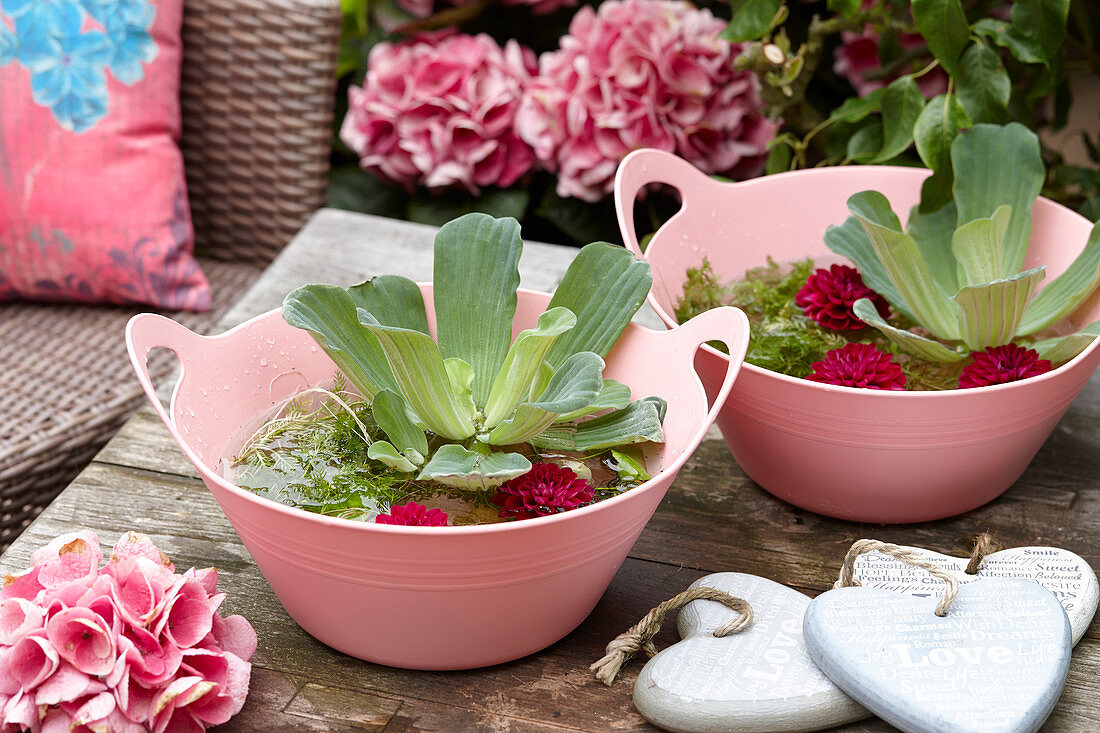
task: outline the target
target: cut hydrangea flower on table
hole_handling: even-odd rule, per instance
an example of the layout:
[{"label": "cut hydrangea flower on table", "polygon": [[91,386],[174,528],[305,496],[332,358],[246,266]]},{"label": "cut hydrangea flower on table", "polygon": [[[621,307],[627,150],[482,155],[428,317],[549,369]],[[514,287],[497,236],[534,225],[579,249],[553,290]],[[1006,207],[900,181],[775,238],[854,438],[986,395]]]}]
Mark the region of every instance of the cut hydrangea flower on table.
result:
[{"label": "cut hydrangea flower on table", "polygon": [[212,568],[176,573],[170,560],[144,535],[130,531],[117,542],[105,567],[97,535],[85,530],[57,537],[32,555],[33,566],[22,573],[8,576],[0,593],[0,726],[5,730],[108,730],[122,733],[151,730],[199,730],[226,722],[242,708],[247,694],[257,635],[242,616],[222,617],[216,612],[226,595],[216,592],[217,572]]}]

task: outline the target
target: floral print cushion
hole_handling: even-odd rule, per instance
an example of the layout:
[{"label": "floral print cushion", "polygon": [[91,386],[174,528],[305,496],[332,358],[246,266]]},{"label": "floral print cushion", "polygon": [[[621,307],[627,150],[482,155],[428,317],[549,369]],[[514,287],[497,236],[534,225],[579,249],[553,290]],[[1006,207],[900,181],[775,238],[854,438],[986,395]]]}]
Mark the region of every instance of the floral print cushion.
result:
[{"label": "floral print cushion", "polygon": [[179,97],[181,0],[0,0],[0,300],[38,300],[144,304],[179,310],[206,310],[210,303],[210,286],[192,256],[193,239],[178,141],[180,132]]}]

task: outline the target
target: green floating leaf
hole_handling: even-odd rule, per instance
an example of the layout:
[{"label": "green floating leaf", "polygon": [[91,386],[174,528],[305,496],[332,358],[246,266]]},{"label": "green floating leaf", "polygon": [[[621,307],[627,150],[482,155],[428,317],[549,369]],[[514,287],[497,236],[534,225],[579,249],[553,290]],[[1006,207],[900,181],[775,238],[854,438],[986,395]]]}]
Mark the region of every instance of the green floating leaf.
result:
[{"label": "green floating leaf", "polygon": [[1011,92],[1011,82],[998,53],[986,43],[977,41],[965,51],[958,66],[955,78],[959,100],[970,119],[974,122],[984,122],[999,123],[1007,120],[1007,106]]},{"label": "green floating leaf", "polygon": [[348,293],[357,308],[362,308],[370,312],[381,324],[429,333],[428,323],[422,295],[416,283],[410,279],[398,276],[382,275],[347,289]]},{"label": "green floating leaf", "polygon": [[968,40],[969,25],[959,0],[912,0],[912,14],[918,30],[928,45],[929,49],[948,73],[953,75],[958,61]]},{"label": "green floating leaf", "polygon": [[397,393],[390,390],[381,390],[374,398],[371,404],[371,410],[377,424],[385,433],[396,450],[402,453],[413,449],[422,455],[428,454],[428,444],[424,432],[416,426],[407,414],[405,400]]},{"label": "green floating leaf", "polygon": [[1086,301],[1100,283],[1100,223],[1092,229],[1086,246],[1065,272],[1053,280],[1040,291],[1030,306],[1019,328],[1019,334],[1031,334],[1053,325],[1070,314]]},{"label": "green floating leaf", "polygon": [[1035,289],[1044,276],[1044,268],[1040,267],[1020,273],[1011,278],[974,286],[965,286],[956,295],[961,338],[971,350],[978,351],[991,346],[998,346],[1011,342],[1034,294]]},{"label": "green floating leaf", "polygon": [[941,287],[933,277],[914,239],[901,231],[900,222],[883,195],[875,191],[866,191],[855,194],[848,199],[849,210],[859,219],[890,279],[919,324],[927,328],[938,338],[950,340],[959,338],[958,325],[955,310]]},{"label": "green floating leaf", "polygon": [[544,391],[537,400],[519,405],[511,419],[503,421],[489,435],[489,444],[505,445],[528,441],[556,421],[559,415],[582,410],[596,401],[603,384],[602,373],[604,366],[604,360],[592,352],[582,352],[569,357],[553,375]]},{"label": "green floating leaf", "polygon": [[374,441],[368,449],[368,458],[381,462],[397,471],[408,473],[416,470],[417,465],[403,455],[391,444],[385,441]]},{"label": "green floating leaf", "polygon": [[503,364],[493,383],[484,410],[484,430],[492,429],[514,412],[517,406],[529,394],[533,381],[537,378],[546,355],[558,337],[572,329],[577,323],[577,317],[566,308],[554,307],[540,314],[535,328],[522,331],[511,345]]},{"label": "green floating leaf", "polygon": [[435,342],[428,336],[421,332],[380,325],[369,312],[359,308],[358,316],[361,323],[377,337],[399,387],[396,391],[402,395],[419,418],[424,421],[432,432],[451,440],[462,440],[474,434],[474,427],[466,408],[456,397],[451,384],[451,379]]},{"label": "green floating leaf", "polygon": [[1037,351],[1041,359],[1048,359],[1055,365],[1061,364],[1075,357],[1087,348],[1100,334],[1100,321],[1094,321],[1084,328],[1075,333],[1064,336],[1046,339],[1032,344],[1031,348]]},{"label": "green floating leaf", "polygon": [[282,316],[289,325],[309,331],[317,343],[332,359],[340,370],[365,397],[370,399],[381,389],[397,389],[396,384],[378,340],[360,324],[356,314],[356,306],[346,290],[334,285],[310,284],[290,292],[283,301]]},{"label": "green floating leaf", "polygon": [[1001,278],[1011,277],[1021,270],[1028,246],[1031,230],[1031,211],[1045,179],[1045,171],[1037,135],[1019,122],[1004,126],[980,124],[961,132],[952,144],[951,155],[955,175],[954,194],[959,226],[980,218],[990,218],[1001,205],[1011,206],[1011,215],[1004,240]]},{"label": "green floating leaf", "polygon": [[915,320],[906,303],[891,281],[868,236],[857,217],[850,216],[840,225],[831,225],[826,230],[824,240],[828,248],[835,253],[846,257],[856,265],[866,285],[887,299],[893,308],[903,313],[911,320]]},{"label": "green floating leaf", "polygon": [[447,444],[440,447],[417,476],[417,480],[433,480],[445,485],[461,488],[487,490],[498,486],[508,480],[529,472],[532,466],[528,459],[519,454],[498,452],[486,454],[469,450],[458,444]]},{"label": "green floating leaf", "polygon": [[472,397],[472,389],[474,374],[472,366],[462,359],[454,357],[442,360],[449,379],[452,392],[456,404],[463,413],[473,422],[477,414],[477,409]]},{"label": "green floating leaf", "polygon": [[496,219],[484,214],[469,214],[443,225],[435,239],[434,262],[434,303],[439,351],[444,358],[457,357],[469,363],[474,370],[473,399],[478,406],[484,405],[494,378],[500,370],[511,342],[512,324],[517,302],[516,290],[519,284],[518,264],[522,248],[519,224],[515,219]]},{"label": "green floating leaf", "polygon": [[913,141],[914,126],[925,105],[925,101],[915,80],[907,74],[890,83],[885,89],[882,103],[883,137],[882,146],[870,162],[879,163],[892,159],[907,149]]},{"label": "green floating leaf", "polygon": [[645,458],[641,450],[636,446],[625,446],[619,449],[611,449],[612,467],[616,472],[620,480],[631,481],[646,481],[651,478],[646,467]]},{"label": "green floating leaf", "polygon": [[957,216],[953,201],[946,205],[929,213],[923,213],[920,206],[914,206],[910,212],[906,231],[916,242],[932,274],[945,293],[954,294],[959,288],[958,264],[952,251],[952,236],[955,229]]},{"label": "green floating leaf", "polygon": [[590,351],[604,358],[644,302],[653,281],[647,261],[637,259],[626,249],[602,241],[584,246],[570,265],[547,308],[565,307],[577,316],[577,324],[570,332],[559,337],[547,355],[545,360],[556,368],[574,353]]},{"label": "green floating leaf", "polygon": [[884,88],[879,88],[862,97],[849,97],[838,107],[832,111],[830,117],[836,120],[849,123],[856,123],[873,113],[881,111]]},{"label": "green floating leaf", "polygon": [[1003,254],[1002,244],[1006,233],[1011,213],[1011,207],[1006,205],[996,209],[990,218],[975,219],[957,228],[951,238],[951,248],[964,276],[962,280],[962,285],[975,285],[992,282],[1004,277]]},{"label": "green floating leaf", "polygon": [[570,422],[594,413],[610,410],[623,410],[630,404],[630,397],[631,391],[628,385],[622,383],[612,379],[604,379],[597,398],[590,404],[579,409],[559,415],[555,422],[559,423]]},{"label": "green floating leaf", "polygon": [[933,212],[951,201],[951,188],[954,178],[951,166],[950,147],[960,129],[970,126],[970,120],[954,95],[938,95],[928,102],[917,119],[913,131],[917,151],[925,165],[934,171],[934,175],[925,181],[922,187],[920,209],[925,212]]},{"label": "green floating leaf", "polygon": [[733,11],[732,20],[719,37],[733,43],[758,40],[769,32],[780,8],[780,0],[731,0]]},{"label": "green floating leaf", "polygon": [[853,303],[853,313],[867,324],[877,329],[892,342],[910,354],[935,362],[948,363],[962,360],[964,356],[935,341],[917,335],[907,330],[899,329],[887,323],[879,314],[873,303],[868,298],[863,298]]},{"label": "green floating leaf", "polygon": [[544,449],[559,450],[597,451],[632,443],[647,442],[663,442],[664,438],[661,422],[665,407],[664,402],[655,396],[633,402],[628,408],[583,422],[575,427],[561,426],[551,427],[531,440],[532,445]]}]

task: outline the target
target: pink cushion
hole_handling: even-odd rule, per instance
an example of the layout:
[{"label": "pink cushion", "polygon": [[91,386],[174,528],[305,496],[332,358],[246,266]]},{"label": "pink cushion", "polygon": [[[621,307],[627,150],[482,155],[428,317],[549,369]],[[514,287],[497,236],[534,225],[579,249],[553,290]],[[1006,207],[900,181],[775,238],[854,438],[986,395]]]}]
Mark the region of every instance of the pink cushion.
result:
[{"label": "pink cushion", "polygon": [[210,286],[192,256],[193,238],[178,140],[180,132],[179,100],[181,0],[0,0],[0,300],[19,299],[148,304],[171,309],[204,310],[210,306]]}]

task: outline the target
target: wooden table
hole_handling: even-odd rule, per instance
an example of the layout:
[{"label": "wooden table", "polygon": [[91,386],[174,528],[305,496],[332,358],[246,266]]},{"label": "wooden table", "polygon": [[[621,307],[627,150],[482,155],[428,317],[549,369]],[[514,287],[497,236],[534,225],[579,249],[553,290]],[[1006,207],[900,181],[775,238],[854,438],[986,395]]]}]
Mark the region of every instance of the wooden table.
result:
[{"label": "wooden table", "polygon": [[[609,640],[636,622],[646,611],[706,573],[732,570],[763,575],[814,595],[830,587],[847,547],[857,538],[870,537],[965,555],[965,537],[989,530],[1005,545],[1051,544],[1072,550],[1100,568],[1100,380],[1093,379],[1018,484],[990,505],[955,519],[904,527],[868,526],[822,518],[787,505],[761,490],[740,471],[715,431],[689,460],[595,611],[574,633],[538,655],[489,669],[452,673],[411,672],[372,665],[331,650],[304,633],[286,614],[195,472],[150,409],[142,410],[0,559],[3,573],[27,567],[30,553],[60,533],[91,527],[108,547],[127,529],[143,530],[173,558],[177,568],[216,566],[228,598],[221,611],[246,615],[259,634],[250,695],[244,709],[223,730],[377,730],[594,731],[651,729],[633,709],[630,692],[641,662],[635,661],[611,688],[595,681],[587,670]],[[433,228],[326,209],[315,217],[220,325],[224,328],[279,305],[285,292],[308,281],[350,284],[383,272],[430,280]],[[1100,731],[1100,624],[1094,622],[1075,650],[1067,687],[1044,731]],[[576,249],[533,244],[525,249],[521,270],[524,286],[552,290]],[[874,720],[846,727],[849,731],[886,731],[891,727]],[[657,639],[662,647],[677,640],[673,623]]]}]

